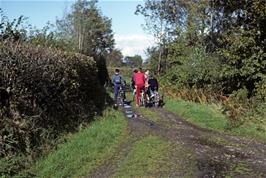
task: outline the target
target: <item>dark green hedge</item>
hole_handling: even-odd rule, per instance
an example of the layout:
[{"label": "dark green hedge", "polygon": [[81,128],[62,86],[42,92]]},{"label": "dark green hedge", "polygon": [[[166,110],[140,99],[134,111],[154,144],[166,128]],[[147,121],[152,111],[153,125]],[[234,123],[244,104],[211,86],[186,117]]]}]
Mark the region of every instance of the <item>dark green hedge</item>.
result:
[{"label": "dark green hedge", "polygon": [[[26,43],[22,44],[7,41],[5,42],[0,42],[0,87],[2,91],[9,90],[9,102],[0,102],[0,157],[8,157],[17,154],[22,154],[32,158],[40,152],[41,148],[52,140],[58,137],[59,134],[77,129],[81,123],[86,122],[91,120],[95,114],[99,114],[104,108],[106,94],[98,79],[98,73],[96,65],[93,59],[84,55],[74,53],[70,53],[48,48],[38,47]],[[0,96],[0,100],[4,100],[4,98]]]}]

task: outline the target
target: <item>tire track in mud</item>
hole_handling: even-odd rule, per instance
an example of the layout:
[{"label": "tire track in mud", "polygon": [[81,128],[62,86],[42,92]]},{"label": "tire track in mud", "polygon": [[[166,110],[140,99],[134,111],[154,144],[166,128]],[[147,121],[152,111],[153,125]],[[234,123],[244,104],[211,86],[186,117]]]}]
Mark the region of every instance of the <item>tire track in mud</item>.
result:
[{"label": "tire track in mud", "polygon": [[120,165],[132,149],[135,143],[140,140],[144,137],[149,134],[149,130],[146,125],[141,124],[141,125],[136,124],[137,117],[138,117],[132,110],[130,103],[126,103],[124,106],[119,108],[124,114],[126,116],[124,117],[128,119],[128,125],[126,133],[123,139],[119,145],[118,146],[114,154],[109,158],[108,158],[97,168],[88,176],[86,177],[95,178],[102,178],[111,177],[119,167]]},{"label": "tire track in mud", "polygon": [[[196,163],[199,170],[198,177],[224,177],[228,175],[235,177],[266,177],[266,144],[253,139],[249,139],[209,130],[208,129],[200,128],[178,117],[174,114],[163,109],[159,108],[160,109],[150,109],[154,112],[161,116],[159,117],[169,121],[171,124],[176,124],[180,127],[178,129],[174,128],[173,135],[168,138],[171,139],[175,139],[183,142],[186,147],[193,151],[197,158]],[[239,165],[242,165],[243,173],[235,171],[233,170],[237,168],[240,169]],[[247,169],[247,171],[251,171],[250,175],[243,175],[246,173],[244,169]]]}]

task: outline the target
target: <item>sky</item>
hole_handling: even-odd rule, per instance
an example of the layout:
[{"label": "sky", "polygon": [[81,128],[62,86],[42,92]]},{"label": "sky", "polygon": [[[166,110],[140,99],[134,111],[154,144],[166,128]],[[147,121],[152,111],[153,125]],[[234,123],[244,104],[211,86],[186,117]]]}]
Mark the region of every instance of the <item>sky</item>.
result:
[{"label": "sky", "polygon": [[[134,13],[138,4],[143,4],[143,1],[139,0],[99,0],[98,5],[102,12],[102,14],[112,19],[112,28],[114,32],[114,36],[116,43],[116,48],[120,49],[124,56],[131,56],[136,54],[140,55],[144,58],[146,58],[145,51],[146,48],[153,45],[154,42],[153,37],[145,32],[141,26],[141,25],[145,23],[143,16],[139,15],[135,15]],[[0,7],[4,12],[5,15],[11,20],[20,16],[21,15],[28,17],[28,23],[38,28],[42,28],[49,21],[53,24],[57,18],[62,18],[64,13],[68,12],[71,6],[74,2],[74,0],[7,0],[0,0]]]}]

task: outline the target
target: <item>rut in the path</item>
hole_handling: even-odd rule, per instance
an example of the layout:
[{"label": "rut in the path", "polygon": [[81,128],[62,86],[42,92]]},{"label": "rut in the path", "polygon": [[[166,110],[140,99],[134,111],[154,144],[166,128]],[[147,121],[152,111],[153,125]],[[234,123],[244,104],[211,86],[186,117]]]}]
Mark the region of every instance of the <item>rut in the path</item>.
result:
[{"label": "rut in the path", "polygon": [[[215,177],[220,170],[223,174],[232,169],[240,164],[248,164],[251,172],[253,172],[249,175],[246,175],[246,177],[253,177],[255,176],[266,177],[266,144],[261,142],[255,141],[254,139],[250,139],[233,136],[197,127],[176,116],[174,113],[168,112],[163,109],[152,109],[162,118],[170,122],[174,125],[178,125],[179,128],[169,129],[167,137],[173,140],[177,140],[185,145],[197,155],[197,164],[199,171],[199,177]],[[236,173],[233,177],[238,177]],[[239,177],[244,177],[241,174]]]},{"label": "rut in the path", "polygon": [[[250,139],[242,138],[212,131],[194,126],[173,114],[162,109],[150,109],[156,113],[167,126],[158,122],[153,122],[148,118],[143,117],[138,111],[139,110],[133,111],[139,116],[128,120],[128,134],[118,147],[116,153],[111,157],[105,160],[105,162],[92,173],[89,177],[111,177],[119,167],[130,151],[135,143],[146,135],[152,134],[181,145],[185,148],[186,152],[177,149],[173,156],[173,157],[177,157],[180,155],[189,153],[194,155],[194,158],[190,160],[183,160],[185,165],[195,165],[193,177],[201,177],[205,178],[212,177],[224,177],[229,175],[233,177],[266,177],[266,144]],[[158,176],[159,177],[182,177],[185,173],[186,170],[183,170],[184,174],[179,170],[179,172],[173,172]]]},{"label": "rut in the path", "polygon": [[121,163],[125,158],[127,155],[131,150],[134,144],[135,143],[145,136],[149,134],[149,129],[147,125],[143,124],[138,124],[138,122],[136,122],[138,119],[132,110],[131,106],[128,103],[123,109],[122,107],[122,111],[129,120],[128,121],[128,126],[126,134],[123,141],[118,146],[116,150],[115,154],[105,160],[103,164],[93,171],[88,177],[95,178],[102,178],[111,177],[114,173],[114,171],[118,169]]}]

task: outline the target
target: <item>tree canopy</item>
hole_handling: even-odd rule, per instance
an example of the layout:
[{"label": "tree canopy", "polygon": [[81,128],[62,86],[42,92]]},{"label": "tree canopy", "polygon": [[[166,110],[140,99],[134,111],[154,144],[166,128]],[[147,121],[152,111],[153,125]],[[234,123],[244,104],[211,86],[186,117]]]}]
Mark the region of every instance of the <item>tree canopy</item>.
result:
[{"label": "tree canopy", "polygon": [[139,55],[135,55],[133,56],[126,56],[124,59],[124,61],[125,65],[130,67],[132,68],[136,67],[135,68],[143,66],[142,65],[142,61],[143,63],[142,57]]},{"label": "tree canopy", "polygon": [[57,25],[59,32],[63,38],[67,38],[72,40],[77,50],[82,53],[91,56],[104,55],[102,54],[110,53],[114,47],[113,32],[111,26],[111,19],[103,15],[102,14],[99,8],[97,8],[97,0],[89,1],[79,0],[75,3],[74,3],[69,13],[65,14],[65,17],[57,20]]},{"label": "tree canopy", "polygon": [[[186,0],[146,0],[144,5],[137,6],[136,13],[142,15],[146,20],[146,27],[159,41],[157,47],[149,50],[150,62],[151,66],[160,73],[165,73],[168,77],[169,81],[176,84],[177,81],[186,84],[199,86],[216,83],[213,87],[227,93],[243,88],[247,89],[250,95],[254,94],[259,83],[265,81],[266,63],[266,1],[254,0],[244,0],[238,1],[230,0],[226,1],[218,0],[202,1]],[[198,73],[193,74],[196,70]],[[211,70],[215,69],[219,71]]]}]

